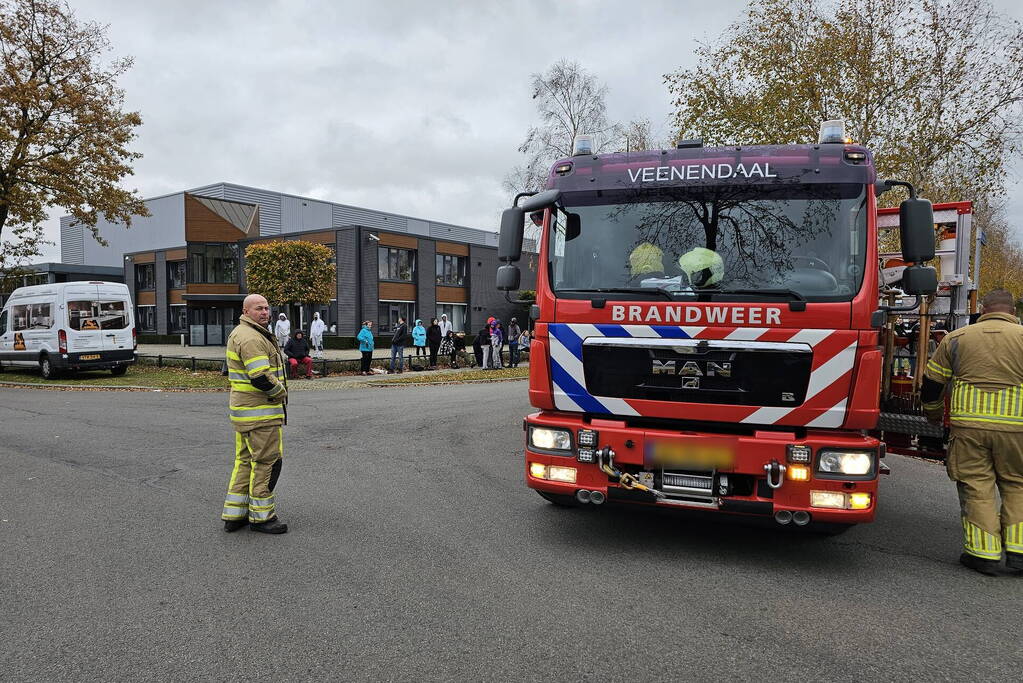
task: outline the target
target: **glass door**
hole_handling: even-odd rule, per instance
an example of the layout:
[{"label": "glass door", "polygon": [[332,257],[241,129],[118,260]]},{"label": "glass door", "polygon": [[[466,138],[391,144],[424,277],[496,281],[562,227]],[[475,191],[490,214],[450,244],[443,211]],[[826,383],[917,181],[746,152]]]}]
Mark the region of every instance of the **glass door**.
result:
[{"label": "glass door", "polygon": [[206,310],[206,344],[217,346],[224,344],[223,315],[223,309],[217,308],[210,308]]}]

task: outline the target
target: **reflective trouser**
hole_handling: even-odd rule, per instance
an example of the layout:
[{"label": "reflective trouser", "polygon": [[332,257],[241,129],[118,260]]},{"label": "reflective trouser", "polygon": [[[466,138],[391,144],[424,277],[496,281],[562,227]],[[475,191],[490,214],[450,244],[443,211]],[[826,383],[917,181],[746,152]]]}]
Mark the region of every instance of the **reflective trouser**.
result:
[{"label": "reflective trouser", "polygon": [[235,432],[235,459],[222,516],[224,521],[235,521],[247,518],[249,522],[265,522],[275,517],[275,497],[273,491],[280,472],[283,442],[281,426],[256,427],[248,432]]},{"label": "reflective trouser", "polygon": [[[1001,560],[1003,538],[1006,552],[1019,554],[1023,558],[1023,432],[1010,432],[952,426],[947,464],[949,477],[957,483],[964,531],[964,550],[971,555],[986,559]],[[1001,496],[1000,506],[996,498],[996,492]]]}]

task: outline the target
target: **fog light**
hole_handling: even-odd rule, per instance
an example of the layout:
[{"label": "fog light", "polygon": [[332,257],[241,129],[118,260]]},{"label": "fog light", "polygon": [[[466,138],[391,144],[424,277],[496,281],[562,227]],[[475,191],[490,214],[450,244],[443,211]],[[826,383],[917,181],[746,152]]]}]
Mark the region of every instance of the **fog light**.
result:
[{"label": "fog light", "polygon": [[811,491],[810,499],[811,503],[811,507],[820,508],[845,509],[846,499],[845,494],[841,492],[825,491]]},{"label": "fog light", "polygon": [[810,470],[808,466],[804,465],[793,464],[788,466],[787,471],[788,480],[805,482],[810,480]]},{"label": "fog light", "polygon": [[594,463],[596,459],[595,456],[595,451],[591,448],[579,448],[577,455],[577,461],[584,463]]},{"label": "fog light", "polygon": [[791,444],[787,446],[787,461],[795,463],[809,463],[812,455],[812,449],[808,446]]},{"label": "fog light", "polygon": [[870,493],[864,492],[854,492],[849,494],[849,509],[859,510],[868,509],[870,506],[872,497]]},{"label": "fog light", "polygon": [[556,481],[568,483],[576,483],[577,468],[553,465],[547,467],[547,478],[552,481]]},{"label": "fog light", "polygon": [[547,479],[547,466],[541,463],[530,463],[530,475],[534,478],[543,479]]},{"label": "fog light", "polygon": [[598,437],[598,433],[595,431],[587,429],[582,429],[577,432],[577,442],[579,446],[592,448],[597,445]]}]

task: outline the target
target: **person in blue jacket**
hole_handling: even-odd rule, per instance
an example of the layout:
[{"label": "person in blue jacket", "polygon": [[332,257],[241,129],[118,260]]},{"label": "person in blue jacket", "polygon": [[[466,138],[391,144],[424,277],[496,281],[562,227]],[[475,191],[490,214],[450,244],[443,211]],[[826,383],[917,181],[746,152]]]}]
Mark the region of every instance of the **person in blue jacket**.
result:
[{"label": "person in blue jacket", "polygon": [[363,323],[362,328],[357,336],[359,343],[359,349],[362,355],[361,362],[361,375],[371,375],[370,368],[374,347],[374,338],[372,332],[373,322],[368,320]]},{"label": "person in blue jacket", "polygon": [[422,324],[422,319],[416,319],[415,325],[411,331],[416,357],[423,356],[425,361],[426,354],[427,334],[426,329]]}]

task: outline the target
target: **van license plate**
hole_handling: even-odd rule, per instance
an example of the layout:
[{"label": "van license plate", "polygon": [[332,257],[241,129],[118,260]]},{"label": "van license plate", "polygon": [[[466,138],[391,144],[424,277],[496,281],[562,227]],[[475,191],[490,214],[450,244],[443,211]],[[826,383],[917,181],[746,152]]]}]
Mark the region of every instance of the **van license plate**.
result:
[{"label": "van license plate", "polygon": [[78,358],[83,361],[88,360],[99,360],[102,356],[99,354],[88,354],[82,355]]}]

